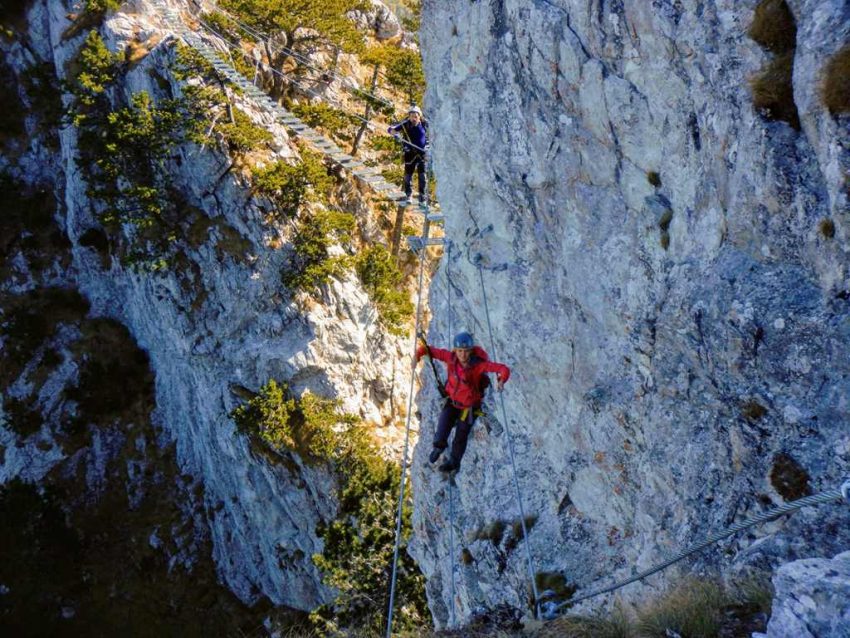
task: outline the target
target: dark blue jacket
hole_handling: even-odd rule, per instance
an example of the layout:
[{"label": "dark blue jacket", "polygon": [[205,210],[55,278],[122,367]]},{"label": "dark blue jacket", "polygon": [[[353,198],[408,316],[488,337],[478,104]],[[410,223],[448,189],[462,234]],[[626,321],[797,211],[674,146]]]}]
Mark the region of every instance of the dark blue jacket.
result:
[{"label": "dark blue jacket", "polygon": [[412,145],[404,144],[404,150],[405,154],[420,154],[425,152],[419,149],[424,149],[428,142],[427,134],[428,128],[428,122],[422,118],[419,125],[414,125],[407,119],[399,123],[391,126],[388,129],[390,133],[401,132],[402,139]]}]

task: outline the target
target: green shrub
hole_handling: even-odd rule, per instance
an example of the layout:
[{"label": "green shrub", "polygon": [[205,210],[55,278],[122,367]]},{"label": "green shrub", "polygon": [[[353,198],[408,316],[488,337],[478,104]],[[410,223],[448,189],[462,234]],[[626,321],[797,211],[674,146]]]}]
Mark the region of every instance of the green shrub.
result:
[{"label": "green shrub", "polygon": [[824,81],[822,87],[822,96],[823,102],[832,115],[850,112],[850,45],[846,45],[829,60],[824,71]]},{"label": "green shrub", "polygon": [[749,36],[761,46],[770,51],[777,54],[792,51],[796,45],[796,26],[794,18],[785,0],[762,0],[755,9],[753,21],[748,32]]},{"label": "green shrub", "polygon": [[140,229],[149,229],[162,223],[163,214],[169,206],[168,173],[161,168],[173,149],[182,139],[183,121],[179,104],[172,100],[165,101],[161,106],[154,105],[148,94],[143,92],[133,95],[128,106],[108,113],[98,128],[87,130],[86,141],[90,144],[82,150],[92,169],[89,194],[107,204],[101,219],[108,225],[132,224]]},{"label": "green shrub", "polygon": [[[92,31],[87,38],[73,64],[74,123],[79,129],[79,162],[86,174],[89,198],[100,204],[98,213],[107,230],[121,240],[117,245],[124,262],[155,270],[167,266],[173,243],[180,233],[179,197],[172,185],[172,177],[167,165],[176,146],[187,141],[204,141],[208,135],[209,111],[219,104],[213,91],[188,87],[184,96],[155,103],[146,92],[134,93],[126,105],[113,105],[109,91],[118,78],[118,58],[108,50],[98,34]],[[175,64],[178,73],[191,74],[201,65],[183,50],[178,48]],[[123,234],[124,225],[135,227],[131,233]]]},{"label": "green shrub", "polygon": [[[324,552],[313,556],[313,560],[323,573],[325,583],[336,590],[337,596],[333,602],[318,609],[311,616],[316,626],[327,633],[356,628],[357,636],[382,632],[387,604],[387,581],[392,569],[400,472],[398,465],[381,457],[369,434],[362,426],[352,425],[336,435],[335,453],[329,458],[340,477],[340,509],[337,519],[316,529],[324,543]],[[402,540],[399,553],[395,627],[400,631],[421,627],[428,617],[424,593],[424,578],[406,550],[411,531],[411,508],[408,485],[402,516]]]},{"label": "green shrub", "polygon": [[[178,80],[183,81],[193,77],[208,78],[214,74],[214,68],[197,50],[178,41],[175,46],[174,62],[169,66],[173,77]],[[185,91],[188,87],[183,87]]]},{"label": "green shrub", "polygon": [[390,333],[400,336],[404,334],[404,327],[413,315],[414,307],[407,292],[403,286],[403,276],[388,250],[383,246],[378,244],[363,250],[356,258],[355,268],[364,287],[377,307],[382,322]]},{"label": "green shrub", "polygon": [[391,153],[395,155],[400,155],[400,144],[393,137],[386,135],[380,135],[372,138],[369,143],[370,148],[376,151],[384,153]]},{"label": "green shrub", "polygon": [[272,134],[265,129],[257,125],[241,110],[233,108],[234,123],[227,122],[218,125],[218,129],[229,149],[234,152],[245,153],[259,148],[268,146],[274,139]]},{"label": "green shrub", "polygon": [[288,397],[288,387],[284,384],[278,385],[277,381],[271,380],[266,385],[262,387],[258,395],[245,404],[235,409],[231,414],[239,432],[256,437],[261,441],[275,449],[296,449],[295,441],[292,428],[291,418],[296,408],[294,399]]},{"label": "green shrub", "polygon": [[390,183],[399,186],[403,185],[404,169],[402,166],[392,166],[382,170],[381,175]]},{"label": "green shrub", "polygon": [[768,119],[785,121],[798,131],[800,127],[799,115],[794,100],[792,78],[794,53],[792,51],[777,56],[764,67],[750,82],[754,107]]},{"label": "green shrub", "polygon": [[[230,50],[230,56],[218,55],[224,62],[231,65],[240,75],[253,82],[257,71],[257,62],[245,52],[241,51]],[[235,85],[231,85],[231,90],[241,94],[242,88]]]},{"label": "green shrub", "polygon": [[70,88],[76,99],[76,116],[74,122],[77,126],[81,125],[88,112],[108,109],[109,105],[106,92],[116,78],[120,57],[110,52],[105,43],[97,31],[92,30],[86,38],[74,62],[77,71],[73,75],[74,80]]},{"label": "green shrub", "polygon": [[84,0],[84,11],[88,13],[99,14],[104,14],[110,11],[115,11],[119,9],[122,3],[122,0]]},{"label": "green shrub", "polygon": [[354,217],[348,213],[335,210],[321,210],[307,216],[299,222],[293,244],[293,254],[287,265],[283,278],[283,283],[290,288],[306,291],[314,291],[329,281],[331,277],[338,276],[350,266],[350,259],[344,255],[329,257],[328,250],[333,243],[345,243],[350,241],[355,225]]},{"label": "green shrub", "polygon": [[408,100],[413,103],[421,103],[425,87],[425,79],[420,52],[416,50],[400,48],[392,45],[385,44],[372,46],[361,58],[368,64],[377,64],[384,68],[384,77],[387,84],[404,93]]},{"label": "green shrub", "polygon": [[279,219],[290,219],[297,215],[302,205],[310,201],[325,200],[329,195],[335,180],[330,177],[323,163],[321,154],[306,150],[302,152],[300,163],[293,165],[280,161],[269,167],[256,170],[254,174],[254,184],[258,193],[270,199],[276,208],[274,216]]},{"label": "green shrub", "polygon": [[292,104],[290,110],[309,126],[322,129],[338,138],[349,139],[353,136],[352,127],[358,123],[357,119],[341,110],[337,109],[322,102],[310,103]]},{"label": "green shrub", "polygon": [[363,89],[353,88],[348,91],[356,97],[371,107],[373,111],[386,117],[392,117],[395,110],[394,104],[388,99],[378,97],[373,93]]},{"label": "green shrub", "polygon": [[[393,554],[396,505],[399,486],[399,469],[397,465],[382,458],[368,431],[355,416],[341,411],[339,402],[306,392],[298,399],[291,396],[287,387],[272,380],[260,390],[259,394],[231,413],[240,431],[256,437],[273,448],[295,451],[306,459],[327,464],[338,479],[339,510],[335,519],[318,527],[317,532],[324,542],[324,551],[312,558],[323,573],[325,583],[336,590],[337,596],[333,602],[314,611],[311,618],[323,636],[342,628],[380,630],[383,622],[387,578]],[[412,559],[402,550],[398,583],[399,629],[417,627],[426,621],[424,579]],[[411,510],[409,502],[403,513],[403,540],[409,539]]]},{"label": "green shrub", "polygon": [[358,31],[354,22],[347,17],[348,13],[355,10],[368,8],[368,3],[363,0],[324,0],[320,2],[305,2],[301,0],[226,0],[220,4],[224,9],[233,13],[238,19],[259,30],[268,33],[283,33],[287,47],[297,49],[304,43],[315,44],[316,34],[330,43],[350,52],[358,52],[363,46],[363,35]]},{"label": "green shrub", "polygon": [[202,19],[215,31],[236,41],[243,40],[253,41],[255,38],[243,29],[233,20],[227,15],[219,11],[211,11],[203,14]]}]

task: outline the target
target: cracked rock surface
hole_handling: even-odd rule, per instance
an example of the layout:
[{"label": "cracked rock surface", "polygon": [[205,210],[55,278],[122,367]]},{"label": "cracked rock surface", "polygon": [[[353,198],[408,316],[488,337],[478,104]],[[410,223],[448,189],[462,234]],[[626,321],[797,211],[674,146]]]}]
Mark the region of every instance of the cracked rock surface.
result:
[{"label": "cracked rock surface", "polygon": [[[740,520],[809,493],[833,488],[850,467],[850,437],[846,428],[850,390],[850,285],[847,278],[850,222],[845,177],[850,163],[848,118],[829,115],[818,96],[821,68],[849,35],[848,4],[842,0],[789,2],[797,25],[792,86],[801,129],[765,117],[753,108],[749,80],[771,56],[747,36],[756,0],[665,1],[500,0],[451,3],[425,0],[421,36],[429,88],[425,108],[432,124],[439,196],[453,243],[431,288],[431,343],[446,345],[454,332],[468,328],[490,354],[514,370],[504,395],[507,424],[497,400],[487,400],[488,420],[498,427],[476,426],[454,490],[426,463],[439,406],[430,371],[423,372],[422,437],[414,458],[415,532],[412,549],[428,577],[429,602],[438,624],[447,625],[454,604],[459,622],[504,603],[527,609],[528,577],[507,441],[512,437],[525,514],[534,518],[529,537],[535,572],[556,573],[563,593],[627,575]],[[843,550],[850,542],[845,509],[826,505],[758,527],[619,595],[639,599],[683,573],[774,567],[786,561]],[[484,290],[495,340],[488,333]]]}]

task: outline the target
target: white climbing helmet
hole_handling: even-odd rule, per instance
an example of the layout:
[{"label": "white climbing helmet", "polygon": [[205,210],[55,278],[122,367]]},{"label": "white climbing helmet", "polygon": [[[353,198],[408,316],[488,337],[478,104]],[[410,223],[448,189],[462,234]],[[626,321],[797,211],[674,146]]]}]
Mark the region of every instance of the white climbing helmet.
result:
[{"label": "white climbing helmet", "polygon": [[411,105],[408,111],[409,114],[414,114],[414,113],[419,115],[422,116],[422,112],[420,108],[416,105]]}]

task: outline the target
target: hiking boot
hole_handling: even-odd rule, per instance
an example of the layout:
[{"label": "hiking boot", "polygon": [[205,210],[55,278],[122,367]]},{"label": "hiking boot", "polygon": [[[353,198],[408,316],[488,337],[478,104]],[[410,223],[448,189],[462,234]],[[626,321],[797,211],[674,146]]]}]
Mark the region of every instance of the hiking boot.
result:
[{"label": "hiking boot", "polygon": [[451,472],[455,471],[459,468],[459,464],[455,462],[453,458],[450,456],[438,467],[439,471],[444,472]]},{"label": "hiking boot", "polygon": [[429,462],[433,464],[438,460],[444,450],[441,448],[434,447],[431,452],[429,456]]}]

